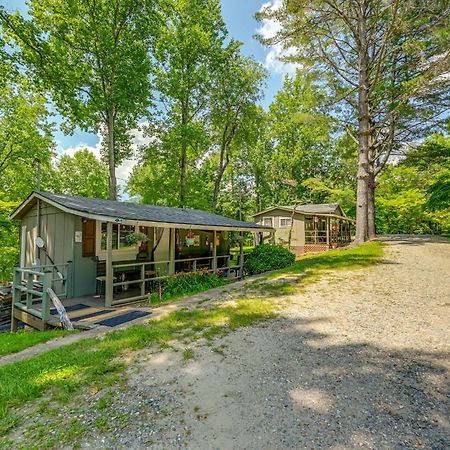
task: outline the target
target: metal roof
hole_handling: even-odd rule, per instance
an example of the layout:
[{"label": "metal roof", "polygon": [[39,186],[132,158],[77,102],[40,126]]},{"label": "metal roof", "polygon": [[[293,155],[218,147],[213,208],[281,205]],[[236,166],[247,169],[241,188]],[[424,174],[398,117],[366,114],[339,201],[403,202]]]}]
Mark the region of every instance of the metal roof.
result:
[{"label": "metal roof", "polygon": [[276,206],[270,207],[263,211],[257,213],[252,216],[254,217],[276,209],[280,209],[289,211],[293,211],[294,207],[296,212],[307,214],[335,214],[340,207],[338,203],[331,203],[327,204],[312,204],[298,205]]},{"label": "metal roof", "polygon": [[258,231],[271,230],[271,228],[248,222],[235,220],[215,214],[200,210],[149,205],[127,202],[71,196],[44,192],[33,192],[16,210],[10,217],[14,219],[23,217],[27,210],[27,206],[37,197],[67,212],[99,220],[119,222],[146,222],[157,225],[166,226],[170,224],[197,227],[203,226],[212,229],[254,230]]}]

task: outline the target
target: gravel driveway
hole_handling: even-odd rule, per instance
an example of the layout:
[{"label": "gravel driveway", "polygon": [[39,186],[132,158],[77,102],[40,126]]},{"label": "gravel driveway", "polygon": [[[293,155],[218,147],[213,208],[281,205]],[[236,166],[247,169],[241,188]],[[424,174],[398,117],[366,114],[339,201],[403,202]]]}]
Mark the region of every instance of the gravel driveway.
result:
[{"label": "gravel driveway", "polygon": [[239,449],[346,449],[353,448],[376,449],[446,449],[450,447],[449,408],[450,241],[414,237],[394,238],[386,238],[387,246],[384,261],[369,268],[331,273],[295,296],[287,309],[276,319],[254,327],[239,330],[216,342],[215,351],[203,344],[193,347],[194,358],[184,361],[180,352],[164,351],[155,356],[140,352],[140,361],[130,372],[129,387],[114,400],[115,415],[130,414],[134,417],[125,430],[115,429],[103,435],[89,436],[81,446],[93,448],[140,448]]}]

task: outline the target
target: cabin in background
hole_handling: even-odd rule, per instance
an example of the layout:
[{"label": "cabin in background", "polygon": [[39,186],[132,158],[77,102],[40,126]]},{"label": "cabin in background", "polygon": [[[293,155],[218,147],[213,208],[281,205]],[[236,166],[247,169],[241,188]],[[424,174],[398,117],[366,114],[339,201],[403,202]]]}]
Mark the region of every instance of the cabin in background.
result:
[{"label": "cabin in background", "polygon": [[274,206],[253,215],[254,220],[258,225],[275,229],[273,233],[263,233],[263,240],[271,239],[274,243],[287,246],[289,242],[289,235],[291,234],[290,248],[298,256],[311,252],[321,252],[351,243],[352,225],[354,221],[346,216],[339,204],[310,204],[306,205]]}]

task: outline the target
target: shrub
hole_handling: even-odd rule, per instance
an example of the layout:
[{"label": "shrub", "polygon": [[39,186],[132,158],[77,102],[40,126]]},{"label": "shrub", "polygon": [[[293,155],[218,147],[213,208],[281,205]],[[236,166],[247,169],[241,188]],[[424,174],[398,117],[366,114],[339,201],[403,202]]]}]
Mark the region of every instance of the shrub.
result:
[{"label": "shrub", "polygon": [[183,272],[177,273],[172,276],[165,279],[161,280],[160,285],[162,288],[162,298],[159,297],[159,291],[151,293],[149,299],[151,303],[156,303],[161,301],[165,301],[192,294],[198,293],[212,288],[221,286],[229,282],[227,279],[221,276],[222,274],[220,270],[216,273],[209,272],[205,270],[206,271],[190,272]]},{"label": "shrub", "polygon": [[253,274],[261,273],[272,270],[279,269],[289,266],[295,262],[295,255],[283,246],[277,245],[264,244],[256,247],[248,256],[244,264],[244,273]]}]

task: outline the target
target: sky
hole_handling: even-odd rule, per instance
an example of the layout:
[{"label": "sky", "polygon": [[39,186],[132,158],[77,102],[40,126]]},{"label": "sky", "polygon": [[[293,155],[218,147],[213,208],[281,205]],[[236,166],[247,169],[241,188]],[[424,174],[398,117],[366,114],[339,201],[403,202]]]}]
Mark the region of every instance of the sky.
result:
[{"label": "sky", "polygon": [[[244,54],[252,56],[266,67],[268,74],[262,105],[267,109],[277,91],[281,88],[284,76],[288,73],[292,73],[293,69],[292,65],[280,62],[277,58],[282,52],[281,47],[266,48],[255,39],[255,34],[260,33],[266,37],[270,37],[277,29],[277,25],[272,22],[259,23],[254,17],[256,12],[266,5],[273,7],[280,6],[281,0],[221,0],[223,17],[228,29],[230,37],[243,42],[242,50]],[[61,117],[56,116],[57,129],[55,133],[55,138],[58,154],[73,154],[77,149],[88,148],[98,156],[100,151],[99,138],[96,134],[83,132],[77,129],[73,135],[65,135],[59,128],[58,124],[62,121]],[[123,185],[128,177],[135,163],[133,160],[126,160],[117,170],[117,175],[119,179],[119,183]],[[4,6],[9,12],[18,9],[23,13],[27,10],[25,0],[0,0],[0,4]],[[138,130],[134,130],[134,147],[145,143],[145,139]]]}]

